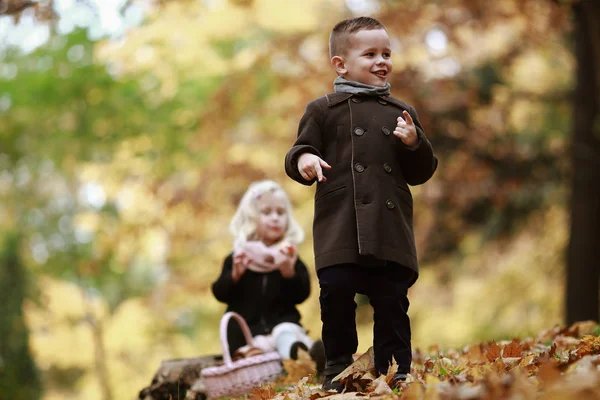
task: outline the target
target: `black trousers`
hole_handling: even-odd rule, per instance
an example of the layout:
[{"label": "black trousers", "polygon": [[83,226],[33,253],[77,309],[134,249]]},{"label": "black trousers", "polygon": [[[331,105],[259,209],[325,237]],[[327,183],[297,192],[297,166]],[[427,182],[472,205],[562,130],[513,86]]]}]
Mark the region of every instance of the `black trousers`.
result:
[{"label": "black trousers", "polygon": [[363,266],[356,264],[339,264],[320,269],[318,273],[320,288],[320,299],[322,327],[322,335],[327,361],[324,375],[338,374],[353,362],[352,355],[356,353],[358,346],[358,339],[356,325],[356,312],[355,294],[359,293],[367,296],[374,311],[374,341],[373,345],[376,370],[385,374],[394,357],[399,366],[398,373],[409,373],[412,359],[410,321],[408,315],[409,301],[407,297],[408,288],[415,273],[411,270],[398,264],[374,266]]}]

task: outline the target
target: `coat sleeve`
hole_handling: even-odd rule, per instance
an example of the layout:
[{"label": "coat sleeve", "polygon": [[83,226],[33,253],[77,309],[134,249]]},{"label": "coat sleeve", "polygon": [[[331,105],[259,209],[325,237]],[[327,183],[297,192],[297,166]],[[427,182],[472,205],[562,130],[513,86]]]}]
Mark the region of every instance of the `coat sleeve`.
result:
[{"label": "coat sleeve", "polygon": [[400,141],[401,152],[400,157],[400,162],[404,177],[409,185],[417,185],[422,184],[429,180],[433,175],[437,168],[438,160],[434,154],[433,149],[431,144],[425,135],[424,130],[418,119],[417,111],[410,105],[408,111],[412,118],[416,127],[418,138],[417,146],[413,148],[407,146]]},{"label": "coat sleeve", "polygon": [[237,292],[236,288],[237,284],[233,281],[232,277],[233,263],[233,255],[229,254],[224,261],[222,271],[218,279],[214,282],[212,286],[212,290],[214,295],[217,300],[224,303],[229,304],[233,301]]},{"label": "coat sleeve", "polygon": [[285,156],[285,171],[290,178],[302,184],[309,186],[313,184],[316,179],[309,181],[304,180],[298,170],[298,160],[301,155],[305,153],[313,153],[322,159],[322,135],[323,113],[321,106],[317,100],[308,103],[304,114],[300,121],[297,138],[294,144]]},{"label": "coat sleeve", "polygon": [[283,278],[282,280],[281,293],[285,298],[294,304],[299,304],[305,301],[310,296],[310,278],[306,267],[302,260],[298,256],[295,266],[295,273],[294,277],[287,279]]}]

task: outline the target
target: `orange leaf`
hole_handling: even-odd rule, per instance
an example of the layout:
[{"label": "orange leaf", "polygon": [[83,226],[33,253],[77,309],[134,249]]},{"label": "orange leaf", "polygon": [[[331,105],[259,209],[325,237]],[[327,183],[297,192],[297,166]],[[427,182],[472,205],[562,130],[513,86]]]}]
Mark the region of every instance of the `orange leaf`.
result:
[{"label": "orange leaf", "polygon": [[500,375],[501,375],[507,370],[506,365],[501,357],[497,357],[493,363],[492,361],[490,366],[493,371]]},{"label": "orange leaf", "polygon": [[424,387],[421,383],[417,382],[411,384],[407,390],[402,392],[402,399],[405,400],[419,400],[423,398],[424,391]]},{"label": "orange leaf", "polygon": [[262,387],[258,387],[254,388],[248,398],[251,400],[267,400],[272,398],[275,396],[275,392],[273,388],[270,386],[260,386]]},{"label": "orange leaf", "polygon": [[577,358],[580,358],[586,355],[595,354],[600,353],[600,337],[593,336],[589,335],[584,336],[579,345],[574,352]]},{"label": "orange leaf", "polygon": [[493,341],[488,348],[486,352],[486,356],[489,362],[492,362],[499,357],[500,357],[500,349],[498,345],[497,345],[495,341]]},{"label": "orange leaf", "polygon": [[514,339],[512,342],[505,346],[502,355],[504,358],[521,357],[522,350],[522,346],[520,344],[518,339]]},{"label": "orange leaf", "polygon": [[555,381],[559,378],[561,374],[559,369],[554,361],[544,362],[539,368],[538,371],[538,377],[543,383],[547,384],[551,383]]},{"label": "orange leaf", "polygon": [[481,344],[476,344],[478,345],[473,345],[469,347],[467,354],[467,357],[470,362],[474,363],[478,363],[484,361],[481,346]]}]

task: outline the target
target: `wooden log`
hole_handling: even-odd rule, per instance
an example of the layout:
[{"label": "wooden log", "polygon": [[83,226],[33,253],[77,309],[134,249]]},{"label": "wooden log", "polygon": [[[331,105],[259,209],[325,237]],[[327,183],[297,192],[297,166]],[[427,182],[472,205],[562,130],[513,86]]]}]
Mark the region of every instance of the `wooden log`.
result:
[{"label": "wooden log", "polygon": [[222,364],[223,360],[222,355],[208,355],[194,358],[167,360],[163,361],[152,379],[151,384],[140,391],[138,398],[140,400],[170,400],[181,399],[202,400],[206,398],[204,394],[204,386],[201,381],[200,377],[200,373],[204,368]]}]

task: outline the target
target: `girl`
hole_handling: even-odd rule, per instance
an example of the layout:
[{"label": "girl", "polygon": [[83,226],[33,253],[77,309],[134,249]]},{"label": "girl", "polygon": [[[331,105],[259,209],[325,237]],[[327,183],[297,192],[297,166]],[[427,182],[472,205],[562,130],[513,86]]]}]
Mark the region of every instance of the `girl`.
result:
[{"label": "girl", "polygon": [[[308,271],[305,265],[296,254],[296,246],[304,239],[304,233],[293,217],[290,201],[281,186],[272,181],[266,180],[251,184],[241,200],[237,210],[230,224],[230,231],[235,236],[233,250],[225,259],[221,275],[213,284],[212,289],[217,300],[227,304],[227,311],[237,312],[246,320],[254,338],[256,346],[265,351],[277,350],[283,359],[297,358],[297,348],[309,349],[317,364],[317,371],[321,372],[324,365],[324,356],[321,340],[315,343],[300,324],[300,314],[295,306],[306,300],[310,293],[310,283]],[[236,322],[232,321],[228,327],[228,340],[231,353],[246,344],[242,333]]]}]

